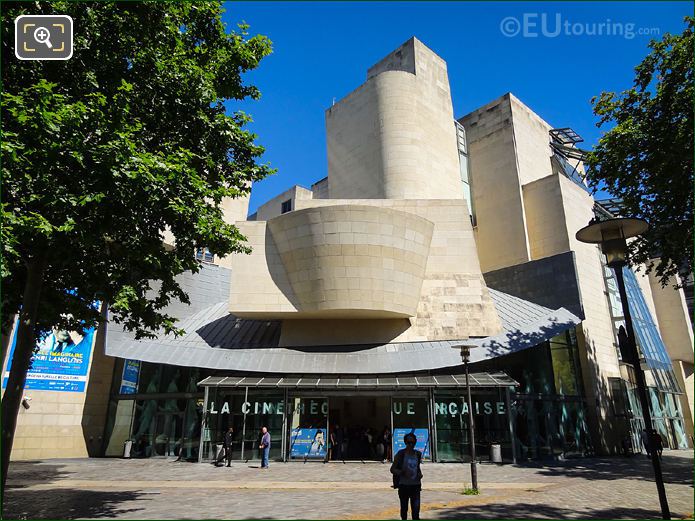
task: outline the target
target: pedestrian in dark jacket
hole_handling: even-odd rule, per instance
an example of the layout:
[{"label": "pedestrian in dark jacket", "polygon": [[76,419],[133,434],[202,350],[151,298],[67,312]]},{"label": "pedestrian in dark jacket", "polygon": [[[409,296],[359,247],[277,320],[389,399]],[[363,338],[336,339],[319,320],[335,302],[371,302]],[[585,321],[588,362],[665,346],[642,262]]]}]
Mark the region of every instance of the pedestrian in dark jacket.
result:
[{"label": "pedestrian in dark jacket", "polygon": [[394,477],[394,485],[398,490],[401,519],[406,521],[408,510],[409,501],[413,520],[419,520],[421,493],[421,484],[422,474],[421,469],[422,453],[414,449],[417,441],[415,434],[411,432],[404,436],[404,440],[406,448],[398,451],[394,457],[394,460],[390,470]]},{"label": "pedestrian in dark jacket", "polygon": [[223,440],[223,449],[215,463],[219,467],[221,463],[225,458],[227,463],[227,467],[231,467],[233,436],[234,430],[231,425],[228,430],[225,434]]},{"label": "pedestrian in dark jacket", "polygon": [[652,443],[651,445],[657,452],[658,457],[661,458],[663,453],[664,445],[664,441],[662,436],[654,429],[652,429]]}]

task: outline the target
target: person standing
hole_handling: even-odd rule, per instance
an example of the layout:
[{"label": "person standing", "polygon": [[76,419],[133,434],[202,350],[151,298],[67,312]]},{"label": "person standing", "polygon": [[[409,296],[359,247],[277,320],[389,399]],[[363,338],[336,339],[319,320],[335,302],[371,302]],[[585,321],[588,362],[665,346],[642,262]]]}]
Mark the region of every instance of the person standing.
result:
[{"label": "person standing", "polygon": [[231,467],[232,453],[233,436],[234,430],[231,425],[228,430],[225,434],[223,440],[223,452],[219,456],[216,462],[216,466],[220,466],[221,463],[225,458],[227,463],[226,467]]},{"label": "person standing", "polygon": [[339,424],[335,424],[335,440],[334,459],[339,460],[344,460],[345,430]]},{"label": "person standing", "polygon": [[335,424],[329,428],[328,447],[327,456],[325,461],[331,461],[335,454],[336,448],[336,439]]},{"label": "person standing", "polygon": [[382,435],[382,442],[384,446],[384,459],[391,462],[392,458],[392,439],[391,432],[388,426],[385,426]]},{"label": "person standing", "polygon": [[421,486],[422,474],[421,470],[422,452],[415,450],[417,439],[414,433],[410,432],[404,436],[404,440],[406,448],[398,451],[395,456],[390,471],[394,476],[394,485],[398,490],[398,494],[400,502],[400,512],[402,520],[407,520],[409,501],[413,520],[419,520],[421,493]]},{"label": "person standing", "polygon": [[270,434],[266,426],[263,426],[261,430],[262,435],[260,445],[259,443],[259,448],[262,452],[261,469],[269,469],[269,454],[271,443],[271,439]]}]

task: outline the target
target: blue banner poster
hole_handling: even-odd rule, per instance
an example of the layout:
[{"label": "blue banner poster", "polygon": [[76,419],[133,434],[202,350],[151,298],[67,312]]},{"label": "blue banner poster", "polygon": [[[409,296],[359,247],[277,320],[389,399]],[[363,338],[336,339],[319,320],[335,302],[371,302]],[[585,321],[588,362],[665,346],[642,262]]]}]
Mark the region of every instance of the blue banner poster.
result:
[{"label": "blue banner poster", "polygon": [[291,431],[290,445],[290,458],[319,458],[323,459],[326,457],[327,443],[326,429],[306,428],[296,428]]},{"label": "blue banner poster", "polygon": [[[93,348],[95,333],[94,327],[86,330],[84,336],[77,333],[60,330],[54,330],[44,338],[37,342],[37,350],[32,358],[25,385],[25,390],[42,390],[66,392],[83,392],[85,388],[90,358]],[[17,329],[16,324],[7,367],[3,378],[2,387],[6,388],[17,339]]]},{"label": "blue banner poster", "polygon": [[405,435],[412,432],[416,436],[417,440],[415,449],[421,451],[423,455],[423,458],[429,458],[429,430],[425,428],[414,429],[412,428],[395,428],[393,434],[393,453],[396,454],[398,450],[405,449],[405,444],[403,439]]},{"label": "blue banner poster", "polygon": [[138,360],[125,360],[119,394],[135,394],[137,391],[141,362]]}]

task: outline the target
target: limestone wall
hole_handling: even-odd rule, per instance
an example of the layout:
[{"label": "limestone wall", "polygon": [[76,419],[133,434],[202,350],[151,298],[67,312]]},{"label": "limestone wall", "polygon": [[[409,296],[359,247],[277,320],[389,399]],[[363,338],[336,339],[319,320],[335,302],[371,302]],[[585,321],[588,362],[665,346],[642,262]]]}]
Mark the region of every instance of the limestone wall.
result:
[{"label": "limestone wall", "polygon": [[250,199],[250,195],[246,195],[238,198],[223,198],[221,205],[225,221],[228,223],[234,223],[238,221],[245,221],[247,217]]},{"label": "limestone wall", "polygon": [[658,321],[662,338],[666,346],[670,356],[674,360],[680,360],[693,364],[693,329],[682,289],[674,289],[674,285],[681,283],[680,277],[673,278],[666,287],[662,287],[656,274],[652,272],[647,276],[653,303]]},{"label": "limestone wall", "polygon": [[363,314],[368,317],[397,315],[405,317],[414,315],[419,298],[432,235],[433,223],[414,214],[375,206],[362,206],[347,204],[302,209],[269,221],[268,225],[294,292],[298,312],[304,313],[316,311],[330,312],[331,316],[356,316]]},{"label": "limestone wall", "polygon": [[370,69],[366,83],[326,111],[326,127],[330,198],[336,199],[372,198],[377,199],[431,199],[463,196],[460,175],[452,104],[445,62],[416,39],[412,39]]},{"label": "limestone wall", "polygon": [[[104,355],[104,328],[100,328],[97,334],[93,353],[92,353],[85,392],[63,392],[36,390],[25,390],[24,397],[31,397],[29,410],[20,406],[11,457],[12,460],[27,460],[49,458],[63,458],[96,456],[100,454],[112,379],[114,359]],[[6,371],[8,360],[2,367]]]},{"label": "limestone wall", "polygon": [[566,227],[565,211],[563,205],[564,201],[561,193],[560,176],[556,175],[549,175],[523,186],[522,189],[531,258],[536,260],[569,251],[569,233]]},{"label": "limestone wall", "polygon": [[514,139],[517,152],[518,169],[520,184],[525,185],[548,175],[551,171],[551,162],[552,151],[550,145],[550,136],[549,132],[553,127],[536,114],[512,94],[509,94],[510,103],[513,121]]},{"label": "limestone wall", "polygon": [[[235,256],[232,267],[230,311],[240,316],[293,318],[283,328],[283,341],[294,345],[331,344],[391,340],[397,341],[450,339],[496,334],[502,329],[481,273],[465,200],[361,200],[305,200],[300,203],[304,208],[325,209],[313,219],[320,220],[324,254],[308,239],[291,248],[306,255],[301,259],[309,270],[315,270],[317,281],[309,290],[318,292],[311,297],[310,307],[304,308],[293,281],[278,267],[288,268],[282,257],[285,246],[276,245],[274,234],[264,223],[239,223],[254,249],[253,254]],[[423,220],[433,224],[424,274],[414,307],[387,307],[386,303],[412,306],[411,286],[404,282],[408,275],[384,276],[384,263],[393,261],[394,273],[419,266],[417,257],[426,252],[411,248],[394,248],[391,243],[404,231],[403,242],[418,245],[418,227]],[[378,215],[380,221],[389,215],[401,217],[400,222],[382,223],[385,227],[380,233],[370,233],[368,227],[376,224],[366,223],[366,247],[355,244],[355,235],[364,233],[352,231],[354,221],[353,212]],[[340,330],[333,328],[298,326],[298,321],[320,317],[350,319],[372,317],[357,335],[357,327]],[[341,295],[332,291],[346,291],[347,302],[327,300]],[[334,257],[335,266],[320,266],[326,258]],[[384,298],[374,299],[375,288],[383,288]],[[407,325],[393,318],[411,316]],[[295,217],[289,214],[278,218],[278,222]],[[302,224],[306,232],[310,232],[312,224]],[[347,284],[347,288],[333,289],[336,284]],[[316,255],[325,259],[314,261]],[[361,265],[349,266],[353,261]]]},{"label": "limestone wall", "polygon": [[[392,341],[440,340],[492,335],[501,332],[501,324],[482,276],[468,210],[465,200],[365,200],[349,201],[355,204],[374,204],[416,214],[432,222],[434,226],[429,254],[421,293],[416,315],[410,319],[411,326],[394,337]],[[313,201],[302,201],[302,205],[315,205],[343,204],[347,201]],[[390,335],[397,329],[398,324],[389,324],[387,330]]]},{"label": "limestone wall", "polygon": [[298,199],[311,199],[313,195],[312,191],[298,185],[296,185],[291,188],[278,195],[262,205],[258,207],[256,214],[256,221],[266,221],[282,214],[282,203],[288,200],[291,200],[291,209],[294,210]]},{"label": "limestone wall", "polygon": [[472,194],[477,217],[476,240],[481,266],[484,272],[519,264],[531,260],[526,228],[524,207],[515,149],[515,135],[513,131],[511,103],[508,94],[458,120],[465,128],[468,142],[470,175],[472,180]]},{"label": "limestone wall", "polygon": [[550,159],[549,134],[550,126],[509,93],[461,119],[468,136],[474,202],[477,216],[477,242],[483,271],[492,271],[568,252],[574,252],[579,293],[585,318],[578,330],[583,374],[590,422],[596,435],[595,444],[603,451],[614,451],[618,446],[623,422],[612,414],[608,377],[620,377],[620,369],[614,342],[614,333],[606,296],[599,247],[578,242],[575,238],[576,231],[585,226],[593,216],[594,202],[590,194],[563,175],[555,174]]},{"label": "limestone wall", "polygon": [[312,194],[314,199],[325,199],[329,198],[329,188],[328,177],[326,177],[312,184],[311,187]]},{"label": "limestone wall", "polygon": [[661,337],[673,362],[675,374],[684,393],[679,397],[685,420],[687,434],[692,436],[695,419],[695,378],[693,374],[693,364],[694,360],[693,347],[693,329],[682,289],[675,289],[673,286],[681,282],[679,277],[672,279],[666,287],[662,287],[656,274],[652,272],[648,277],[653,303],[659,323]]},{"label": "limestone wall", "polygon": [[565,222],[571,250],[575,252],[578,279],[585,317],[581,327],[582,338],[580,347],[586,354],[582,359],[582,369],[590,419],[598,421],[597,428],[593,431],[597,434],[596,445],[606,452],[619,450],[620,438],[623,434],[624,420],[613,417],[608,381],[608,377],[620,377],[620,371],[611,316],[608,304],[601,260],[601,253],[598,246],[579,242],[575,237],[575,232],[585,226],[593,216],[593,199],[587,192],[562,175],[558,176],[566,219]]}]

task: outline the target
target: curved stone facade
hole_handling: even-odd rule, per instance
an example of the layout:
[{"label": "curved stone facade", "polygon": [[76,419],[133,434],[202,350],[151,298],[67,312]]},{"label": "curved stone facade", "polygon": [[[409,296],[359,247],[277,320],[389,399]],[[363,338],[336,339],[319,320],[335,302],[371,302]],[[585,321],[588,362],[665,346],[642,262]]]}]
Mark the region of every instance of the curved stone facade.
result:
[{"label": "curved stone facade", "polygon": [[457,142],[446,63],[418,40],[412,39],[369,70],[367,82],[326,111],[326,127],[329,197],[333,199],[446,199],[463,197]]},{"label": "curved stone facade", "polygon": [[318,313],[338,317],[369,317],[378,318],[415,316],[420,296],[434,226],[432,222],[415,214],[376,206],[337,205],[304,209],[282,215],[268,221],[268,226],[293,292],[290,298],[299,313]]}]

